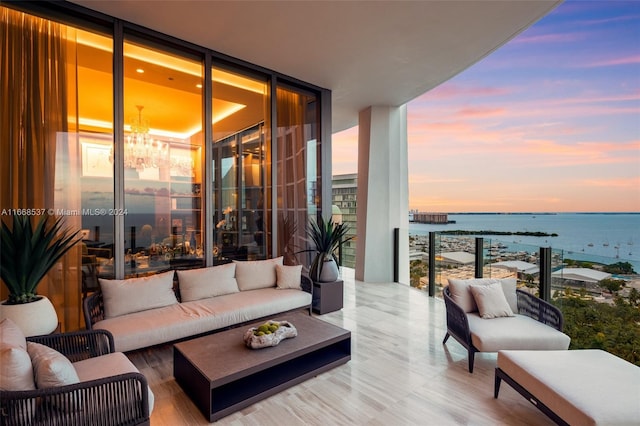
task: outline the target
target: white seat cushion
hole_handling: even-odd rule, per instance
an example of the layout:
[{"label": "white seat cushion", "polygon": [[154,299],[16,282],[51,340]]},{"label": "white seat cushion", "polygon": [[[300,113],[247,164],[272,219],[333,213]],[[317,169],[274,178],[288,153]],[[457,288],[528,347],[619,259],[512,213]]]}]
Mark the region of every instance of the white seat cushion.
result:
[{"label": "white seat cushion", "polygon": [[[113,376],[128,373],[138,373],[139,371],[123,353],[116,352],[96,357],[91,358],[73,363],[73,366],[79,378],[80,382],[84,382]],[[154,405],[154,395],[149,387],[148,393],[149,397],[149,412],[151,415]]]},{"label": "white seat cushion", "polygon": [[601,350],[571,350],[567,351],[498,351],[497,366],[518,383],[569,424],[582,425],[637,425],[640,420],[640,368],[620,358]]},{"label": "white seat cushion", "polygon": [[481,352],[496,352],[500,350],[567,350],[570,343],[570,337],[563,333],[553,328],[524,315],[517,315],[510,317],[495,318],[490,320],[482,319],[478,313],[469,313],[467,316],[473,345]]},{"label": "white seat cushion", "polygon": [[114,335],[115,350],[123,352],[159,344],[211,331],[266,316],[307,306],[311,303],[311,295],[304,291],[288,289],[280,290],[272,288],[238,292],[221,296],[182,303],[156,309],[138,312],[97,322],[93,328],[108,330]]}]

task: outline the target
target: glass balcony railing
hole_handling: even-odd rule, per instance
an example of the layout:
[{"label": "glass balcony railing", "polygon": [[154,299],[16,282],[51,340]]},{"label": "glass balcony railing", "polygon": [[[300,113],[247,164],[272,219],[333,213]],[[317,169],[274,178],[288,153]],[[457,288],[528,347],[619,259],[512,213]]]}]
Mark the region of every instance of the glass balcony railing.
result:
[{"label": "glass balcony railing", "polygon": [[[451,278],[468,279],[480,276],[487,278],[501,278],[516,277],[519,288],[547,299],[562,310],[565,321],[564,332],[572,338],[570,349],[598,348],[607,351],[640,366],[640,276],[632,263],[620,259],[586,255],[558,249],[546,249],[550,255],[546,260],[540,259],[545,255],[539,247],[516,243],[507,243],[492,239],[434,234],[431,238],[435,249],[430,252],[428,236],[410,236],[411,268],[411,285],[428,291],[436,297],[442,297],[442,290]],[[548,286],[548,291],[541,291],[541,279],[543,287]],[[433,253],[434,259],[429,263],[429,253]],[[477,254],[480,246],[483,253]],[[434,269],[430,275],[430,264]]]}]

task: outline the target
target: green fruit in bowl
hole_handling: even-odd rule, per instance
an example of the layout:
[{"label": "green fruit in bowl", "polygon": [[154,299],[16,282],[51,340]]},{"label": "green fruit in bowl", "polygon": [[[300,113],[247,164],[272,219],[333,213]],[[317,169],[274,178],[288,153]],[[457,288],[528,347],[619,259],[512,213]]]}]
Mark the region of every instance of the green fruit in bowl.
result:
[{"label": "green fruit in bowl", "polygon": [[270,326],[269,327],[269,331],[273,333],[274,332],[279,328],[277,325],[272,325]]}]

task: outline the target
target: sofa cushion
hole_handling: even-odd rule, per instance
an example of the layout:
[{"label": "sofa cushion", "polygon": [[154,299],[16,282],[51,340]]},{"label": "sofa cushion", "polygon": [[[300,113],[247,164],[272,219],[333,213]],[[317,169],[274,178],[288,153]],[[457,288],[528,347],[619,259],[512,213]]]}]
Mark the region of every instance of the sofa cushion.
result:
[{"label": "sofa cushion", "polygon": [[[79,378],[80,382],[84,382],[109,377],[116,375],[128,373],[138,373],[139,371],[123,353],[119,352],[115,352],[96,357],[90,358],[73,363],[73,366]],[[151,414],[154,404],[154,395],[149,387],[148,393],[149,397],[149,413]]]},{"label": "sofa cushion", "polygon": [[571,340],[569,336],[553,328],[524,315],[516,315],[512,317],[502,317],[493,319],[489,321],[481,318],[478,313],[469,313],[467,317],[473,345],[481,352],[496,352],[500,350],[567,350]]},{"label": "sofa cushion", "polygon": [[24,334],[14,321],[8,318],[4,318],[0,323],[0,349],[9,348],[20,348],[24,350],[27,350],[26,338]]},{"label": "sofa cushion", "polygon": [[235,262],[227,264],[205,268],[177,271],[181,298],[183,302],[218,296],[239,291],[235,276],[236,266]]},{"label": "sofa cushion", "polygon": [[35,390],[34,374],[31,359],[27,351],[18,347],[7,347],[0,350],[0,389],[12,391]]},{"label": "sofa cushion", "polygon": [[236,265],[236,279],[240,291],[253,290],[263,288],[275,287],[277,282],[276,265],[283,265],[283,257],[279,257],[271,259],[254,261],[233,261]]},{"label": "sofa cushion", "polygon": [[311,304],[311,294],[303,291],[290,289],[279,290],[274,287],[256,290],[238,292],[216,297],[181,303],[156,309],[138,312],[123,316],[98,321],[93,328],[107,330],[113,333],[116,351],[125,352],[209,332],[266,316],[300,308]]},{"label": "sofa cushion", "polygon": [[278,289],[294,289],[301,290],[301,283],[302,265],[296,265],[292,266],[284,265],[276,265],[276,272],[277,280],[276,284]]},{"label": "sofa cushion", "polygon": [[101,289],[103,294],[105,317],[110,318],[150,309],[167,306],[178,303],[173,288],[173,280],[174,272],[171,271],[146,277],[117,280],[99,279]]},{"label": "sofa cushion", "polygon": [[37,388],[47,388],[67,385],[80,382],[78,376],[70,360],[54,349],[38,343],[28,342],[27,346],[27,350],[31,358]]},{"label": "sofa cushion", "polygon": [[504,294],[511,309],[514,313],[517,312],[517,305],[516,282],[515,278],[494,279],[488,278],[456,279],[448,278],[449,290],[453,301],[457,304],[467,313],[476,312],[478,308],[469,288],[470,285],[486,285],[498,282],[502,285]]},{"label": "sofa cushion", "polygon": [[501,317],[515,316],[506,299],[501,283],[495,281],[495,283],[484,285],[470,285],[469,287],[476,303],[477,304],[480,316],[484,319],[489,319]]}]

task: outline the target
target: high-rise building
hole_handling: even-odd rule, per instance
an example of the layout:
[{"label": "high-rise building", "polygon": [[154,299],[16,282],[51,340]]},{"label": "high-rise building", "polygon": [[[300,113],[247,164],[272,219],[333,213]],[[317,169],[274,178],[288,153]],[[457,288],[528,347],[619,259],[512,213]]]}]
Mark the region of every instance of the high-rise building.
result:
[{"label": "high-rise building", "polygon": [[357,208],[357,174],[348,174],[334,175],[332,178],[332,193],[333,213],[334,221],[340,221],[349,225],[348,237],[354,237],[342,245],[342,266],[354,268],[356,260],[356,247],[357,241],[355,237],[357,233],[357,218],[356,214]]}]

